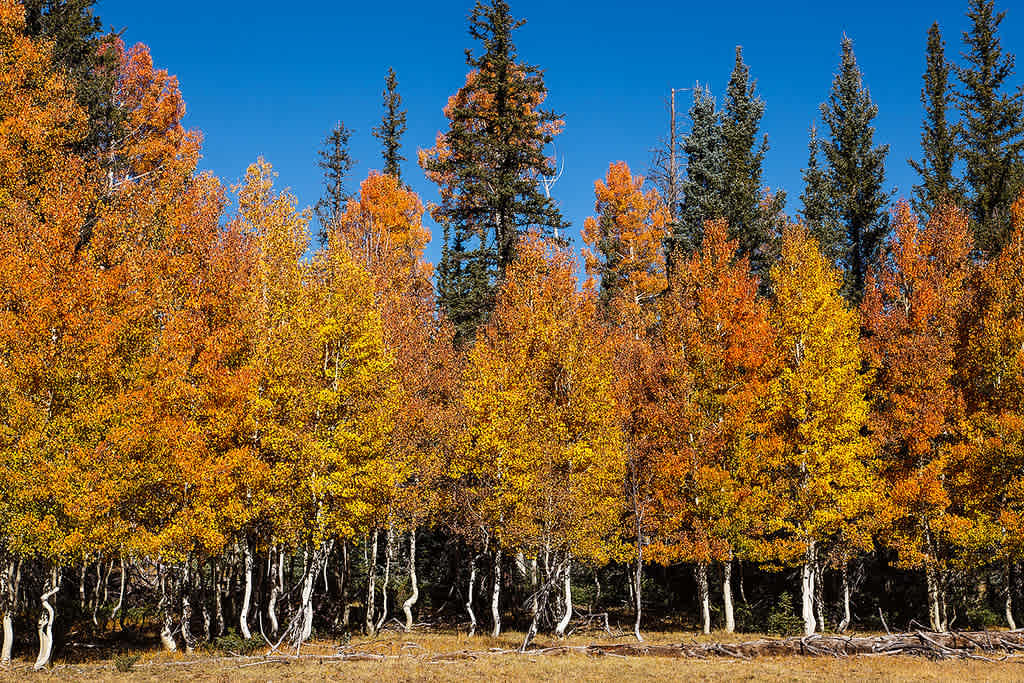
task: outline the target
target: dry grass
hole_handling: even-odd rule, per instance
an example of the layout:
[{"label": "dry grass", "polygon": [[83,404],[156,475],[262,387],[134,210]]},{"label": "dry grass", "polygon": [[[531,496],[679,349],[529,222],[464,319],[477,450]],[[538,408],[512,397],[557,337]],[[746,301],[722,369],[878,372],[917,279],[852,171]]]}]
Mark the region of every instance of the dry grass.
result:
[{"label": "dry grass", "polygon": [[[990,662],[958,660],[937,662],[905,657],[864,657],[844,659],[799,657],[767,658],[745,661],[722,659],[702,660],[650,657],[590,656],[578,653],[555,655],[511,653],[521,642],[520,634],[511,633],[495,640],[483,635],[469,640],[464,634],[441,633],[389,634],[377,639],[356,638],[344,651],[386,656],[381,661],[344,661],[328,658],[339,650],[334,643],[317,642],[303,649],[303,658],[284,662],[258,658],[228,658],[207,654],[188,655],[145,651],[131,674],[116,673],[111,659],[73,664],[57,662],[52,671],[29,676],[27,661],[18,661],[2,680],[27,678],[93,681],[159,681],[163,683],[179,680],[222,681],[340,680],[409,681],[482,681],[561,680],[591,681],[614,680],[775,681],[949,681],[953,680],[1006,681],[1024,680],[1024,661]],[[686,640],[729,642],[752,639],[750,634],[731,636],[719,632],[709,637],[677,632],[649,634],[648,641],[657,644],[677,643]],[[627,638],[615,639],[590,634],[557,641],[540,637],[536,647],[621,642],[630,642]]]}]

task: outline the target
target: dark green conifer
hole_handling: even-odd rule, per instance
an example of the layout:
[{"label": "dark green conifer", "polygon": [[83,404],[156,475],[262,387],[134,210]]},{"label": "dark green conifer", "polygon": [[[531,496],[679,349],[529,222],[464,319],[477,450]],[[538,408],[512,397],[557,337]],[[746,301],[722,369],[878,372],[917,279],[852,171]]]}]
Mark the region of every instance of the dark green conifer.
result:
[{"label": "dark green conifer", "polygon": [[407,128],[406,118],[408,113],[401,107],[402,101],[398,89],[397,77],[393,69],[389,67],[383,94],[384,116],[380,126],[373,129],[372,133],[382,144],[382,155],[384,163],[383,172],[401,179],[401,162],[406,159],[401,154],[401,139]]},{"label": "dark green conifer", "polygon": [[949,75],[951,68],[945,57],[945,45],[938,23],[933,23],[928,32],[926,55],[926,68],[921,95],[925,116],[921,137],[922,157],[920,161],[909,160],[910,164],[921,178],[921,182],[913,187],[913,206],[918,213],[926,217],[943,204],[949,203],[960,205],[963,200],[963,185],[955,174],[954,168],[957,158],[957,139],[956,126],[949,123],[947,112],[952,99],[952,93],[949,88]]},{"label": "dark green conifer", "polygon": [[326,246],[330,228],[337,224],[345,209],[347,203],[351,196],[346,185],[349,173],[356,163],[349,151],[349,142],[352,131],[342,122],[338,122],[330,134],[326,137],[318,154],[318,166],[323,170],[323,179],[324,193],[315,206],[315,214],[319,222],[318,239],[321,246]]},{"label": "dark green conifer", "polygon": [[495,296],[505,269],[514,257],[519,236],[530,228],[549,235],[567,226],[554,202],[539,188],[539,177],[555,174],[544,149],[551,142],[560,116],[539,106],[547,96],[542,70],[519,60],[512,35],[524,22],[513,18],[505,0],[478,1],[470,16],[469,34],[482,46],[478,53],[468,49],[465,61],[475,75],[453,100],[447,112],[451,123],[444,135],[447,153],[423,158],[424,169],[443,186],[442,198],[433,215],[445,227],[446,245],[439,268],[439,301],[457,328],[460,341],[471,339],[478,325],[486,321],[495,303]]},{"label": "dark green conifer", "polygon": [[963,87],[957,95],[961,118],[961,142],[959,151],[966,164],[966,183],[970,189],[969,206],[978,248],[988,255],[999,251],[1008,238],[1011,230],[1009,210],[1022,184],[1022,155],[1024,151],[1024,92],[1020,88],[1007,93],[1008,81],[1014,72],[1014,56],[1004,52],[997,33],[1006,12],[995,12],[993,0],[970,0],[968,15],[972,23],[971,30],[964,33],[966,67],[956,68]]},{"label": "dark green conifer", "polygon": [[[889,145],[875,145],[873,121],[879,109],[872,101],[855,58],[852,41],[844,36],[842,42],[842,54],[839,72],[835,76],[830,97],[821,107],[822,117],[830,132],[830,138],[819,142],[818,146],[826,163],[821,189],[812,189],[804,195],[811,199],[819,192],[824,193],[823,212],[819,229],[828,239],[831,224],[838,224],[845,234],[837,261],[846,273],[845,294],[851,302],[858,303],[862,296],[867,270],[888,231],[888,214],[885,208],[892,194],[882,189],[885,179],[884,164]],[[821,198],[814,198],[811,203],[821,202]]]}]

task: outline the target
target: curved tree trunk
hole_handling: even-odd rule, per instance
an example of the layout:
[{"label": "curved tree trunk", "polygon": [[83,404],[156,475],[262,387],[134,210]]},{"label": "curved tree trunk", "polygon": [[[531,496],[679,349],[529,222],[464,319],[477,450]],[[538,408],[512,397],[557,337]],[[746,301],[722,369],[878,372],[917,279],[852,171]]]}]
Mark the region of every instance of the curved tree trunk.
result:
[{"label": "curved tree trunk", "polygon": [[476,617],[473,608],[474,594],[477,572],[477,560],[478,556],[474,556],[471,560],[470,565],[470,575],[468,583],[467,598],[465,606],[470,620],[469,637],[473,637],[475,634],[477,623]]},{"label": "curved tree trunk", "polygon": [[240,632],[243,638],[247,640],[253,638],[248,623],[248,618],[251,604],[253,581],[253,556],[250,542],[247,537],[245,541],[244,552],[244,576],[245,584],[241,609],[239,615]]},{"label": "curved tree trunk", "polygon": [[191,632],[191,617],[192,619],[190,562],[186,560],[184,572],[182,579],[181,602],[180,628],[186,652],[191,654],[194,650],[195,640]]},{"label": "curved tree trunk", "polygon": [[814,607],[815,589],[815,541],[808,541],[805,559],[801,572],[802,604],[802,615],[806,635],[811,635],[816,632],[817,626]]},{"label": "curved tree trunk", "polygon": [[725,562],[723,568],[723,596],[725,623],[725,629],[727,633],[735,633],[735,620],[732,587],[732,557],[730,552],[730,556]]},{"label": "curved tree trunk", "polygon": [[51,570],[50,580],[41,597],[41,603],[43,610],[38,622],[39,652],[33,668],[37,671],[47,668],[51,664],[54,644],[53,635],[53,627],[55,620],[55,609],[50,601],[59,593],[60,583],[60,571],[55,564]]},{"label": "curved tree trunk", "polygon": [[[546,609],[550,592],[562,575],[560,569],[548,570],[547,580],[541,583],[530,599],[532,604],[532,618],[523,642],[520,648],[520,652],[526,652],[538,632],[539,622],[540,617]],[[549,562],[545,562],[546,567],[550,568]]]},{"label": "curved tree trunk", "polygon": [[11,662],[14,635],[13,626],[13,618],[17,605],[17,599],[21,575],[21,559],[16,562],[12,559],[7,563],[3,579],[3,593],[2,597],[4,605],[3,624],[3,643],[0,652],[0,665],[9,666]]},{"label": "curved tree trunk", "polygon": [[711,631],[710,606],[710,595],[708,573],[708,564],[705,562],[698,562],[696,569],[696,575],[698,591],[698,596],[700,604],[703,634],[709,634]]},{"label": "curved tree trunk", "polygon": [[493,563],[493,581],[491,605],[492,621],[493,626],[492,631],[492,637],[496,638],[500,636],[501,630],[500,595],[502,573],[502,551],[499,549],[494,552]]},{"label": "curved tree trunk", "polygon": [[419,590],[416,569],[416,531],[414,527],[410,532],[409,537],[409,574],[411,594],[403,604],[403,610],[405,614],[406,620],[405,628],[406,632],[411,632],[413,625],[413,616],[412,609],[418,601],[419,595]]},{"label": "curved tree trunk", "polygon": [[570,624],[573,613],[572,593],[571,582],[571,556],[568,556],[564,565],[563,573],[564,587],[564,610],[562,618],[556,627],[555,634],[559,637],[564,637],[566,630]]},{"label": "curved tree trunk", "polygon": [[938,573],[929,563],[925,568],[929,611],[930,627],[937,632],[945,632],[946,628],[945,615],[945,604],[944,593]]}]

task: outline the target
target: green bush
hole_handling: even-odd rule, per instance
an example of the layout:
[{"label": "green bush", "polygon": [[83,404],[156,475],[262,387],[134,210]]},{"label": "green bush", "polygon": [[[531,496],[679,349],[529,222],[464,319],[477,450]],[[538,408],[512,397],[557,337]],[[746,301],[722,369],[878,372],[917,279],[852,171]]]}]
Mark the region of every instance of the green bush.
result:
[{"label": "green bush", "polygon": [[215,648],[227,654],[248,656],[253,653],[265,644],[262,639],[254,637],[247,639],[244,638],[233,629],[229,629],[225,635],[215,639],[214,644]]},{"label": "green bush", "polygon": [[768,615],[766,622],[767,631],[772,634],[783,636],[791,636],[800,634],[803,629],[803,620],[795,614],[792,595],[788,593],[782,593]]},{"label": "green bush", "polygon": [[140,654],[123,653],[118,655],[114,656],[113,661],[116,671],[123,673],[127,673],[132,671],[134,666],[140,659]]}]

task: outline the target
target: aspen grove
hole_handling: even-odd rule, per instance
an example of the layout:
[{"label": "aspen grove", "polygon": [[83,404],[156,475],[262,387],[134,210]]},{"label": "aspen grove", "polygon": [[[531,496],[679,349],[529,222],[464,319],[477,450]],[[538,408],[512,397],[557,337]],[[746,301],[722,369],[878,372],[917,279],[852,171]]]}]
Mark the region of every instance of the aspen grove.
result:
[{"label": "aspen grove", "polygon": [[[192,650],[224,638],[297,649],[312,637],[446,624],[472,633],[522,630],[524,650],[539,633],[565,634],[596,619],[626,624],[639,641],[647,628],[837,631],[922,621],[938,632],[960,625],[1017,627],[1024,551],[1024,94],[1002,87],[1014,64],[994,34],[1002,17],[988,0],[970,0],[966,66],[949,66],[937,26],[929,35],[924,148],[913,205],[884,191],[885,146],[872,142],[875,112],[849,40],[811,145],[801,212],[783,214],[784,197],[760,185],[767,140],[757,132],[763,108],[740,49],[723,109],[703,87],[694,94],[691,131],[661,153],[651,181],[617,161],[595,182],[594,213],[582,226],[583,251],[575,251],[551,189],[558,172],[549,145],[568,123],[547,106],[543,70],[519,59],[513,41],[518,22],[504,0],[479,1],[470,15],[469,73],[444,110],[447,124],[418,160],[441,200],[426,204],[400,176],[406,119],[395,71],[388,71],[379,137],[383,166],[349,187],[348,129],[339,124],[320,153],[327,191],[315,210],[303,209],[261,158],[234,188],[198,169],[203,137],[182,125],[186,105],[175,76],[155,67],[148,49],[100,32],[89,2],[0,0],[0,661],[32,652],[37,669],[47,667],[73,627],[79,639],[143,632],[169,650]],[[432,219],[444,235],[437,269],[425,259]],[[946,108],[964,107],[963,135],[951,131]],[[963,80],[961,95],[947,92],[950,72]]]}]

